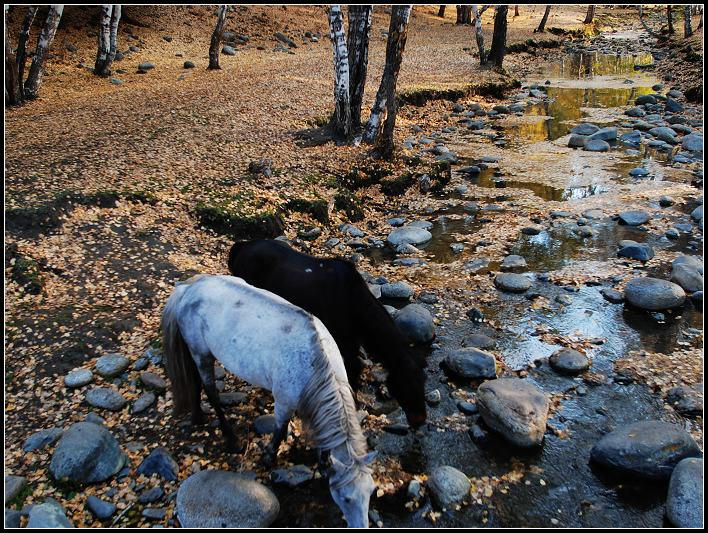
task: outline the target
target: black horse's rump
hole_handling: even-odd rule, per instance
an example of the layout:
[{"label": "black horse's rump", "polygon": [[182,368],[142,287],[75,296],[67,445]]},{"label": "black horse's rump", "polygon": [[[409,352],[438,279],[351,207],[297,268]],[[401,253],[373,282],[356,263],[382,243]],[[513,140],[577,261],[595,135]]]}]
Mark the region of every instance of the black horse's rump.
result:
[{"label": "black horse's rump", "polygon": [[405,411],[411,425],[418,426],[424,422],[426,417],[424,393],[424,361],[416,356],[384,307],[371,293],[366,283],[351,262],[341,259],[319,258],[294,250],[284,243],[272,239],[234,243],[230,251],[228,263],[230,272],[250,284],[274,293],[318,317],[323,323],[336,341],[345,363],[351,385],[356,389],[363,365],[358,356],[362,346],[373,360],[380,362],[388,370],[387,387]]}]

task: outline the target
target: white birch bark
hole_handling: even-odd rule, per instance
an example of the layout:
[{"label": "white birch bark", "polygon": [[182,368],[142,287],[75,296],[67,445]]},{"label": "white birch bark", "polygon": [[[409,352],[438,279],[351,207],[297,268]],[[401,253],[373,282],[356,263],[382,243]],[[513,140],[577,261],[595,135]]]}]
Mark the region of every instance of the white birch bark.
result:
[{"label": "white birch bark", "polygon": [[25,94],[26,98],[31,99],[37,98],[41,84],[45,61],[49,49],[54,39],[56,32],[64,7],[63,5],[51,5],[44,25],[40,34],[35,54],[30,69],[27,81],[25,85]]},{"label": "white birch bark", "polygon": [[96,59],[94,69],[94,74],[101,76],[108,76],[108,57],[110,50],[110,41],[111,19],[113,9],[113,5],[102,5],[100,14],[98,38],[98,46]]},{"label": "white birch bark", "polygon": [[331,5],[329,13],[330,36],[333,48],[335,79],[334,90],[335,111],[333,119],[333,126],[335,134],[345,137],[349,137],[351,130],[351,116],[349,82],[349,65],[348,54],[344,31],[343,13],[340,5]]},{"label": "white birch bark", "polygon": [[475,29],[475,36],[478,49],[479,53],[480,63],[482,65],[486,63],[486,53],[484,47],[484,39],[482,26],[481,19],[481,14],[478,9],[476,4],[472,6],[472,12],[474,17],[473,22]]},{"label": "white birch bark", "polygon": [[370,36],[372,20],[373,6],[369,5],[357,6],[350,5],[348,13],[349,19],[349,25],[347,39],[347,50],[349,57],[349,87],[352,128],[359,129],[361,121],[361,110],[367,74]]},{"label": "white birch bark", "polygon": [[116,55],[117,49],[117,39],[118,27],[122,12],[122,8],[121,5],[113,5],[113,11],[111,20],[110,35],[110,41],[109,62],[111,65]]}]

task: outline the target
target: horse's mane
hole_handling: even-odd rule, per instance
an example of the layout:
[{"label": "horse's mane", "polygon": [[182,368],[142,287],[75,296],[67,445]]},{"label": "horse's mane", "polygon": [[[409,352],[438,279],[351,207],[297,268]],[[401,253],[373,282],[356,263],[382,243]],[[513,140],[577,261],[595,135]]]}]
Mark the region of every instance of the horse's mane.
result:
[{"label": "horse's mane", "polygon": [[335,487],[348,483],[362,470],[369,472],[369,468],[359,460],[367,454],[367,444],[358,420],[352,391],[347,380],[339,377],[335,372],[327,357],[325,350],[315,350],[313,373],[303,389],[298,406],[298,413],[310,438],[314,441],[316,447],[323,450],[331,450],[341,445],[346,445],[350,458],[350,462],[344,471],[335,471],[329,483]]}]

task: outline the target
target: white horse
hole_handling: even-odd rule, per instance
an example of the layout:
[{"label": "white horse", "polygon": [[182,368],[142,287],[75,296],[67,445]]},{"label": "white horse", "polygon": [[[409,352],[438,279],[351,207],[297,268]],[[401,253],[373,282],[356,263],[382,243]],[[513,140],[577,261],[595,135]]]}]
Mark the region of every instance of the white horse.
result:
[{"label": "white horse", "polygon": [[274,457],[287,431],[288,423],[296,410],[320,452],[328,452],[332,463],[329,480],[332,497],[343,513],[349,527],[368,527],[369,498],[375,487],[369,466],[376,454],[367,452],[366,442],[357,418],[355,405],[342,358],[334,340],[320,320],[276,295],[249,285],[239,277],[200,275],[177,286],[167,302],[161,319],[167,372],[171,380],[175,413],[192,409],[192,423],[204,422],[199,399],[202,385],[219,419],[228,447],[234,448],[235,437],[220,405],[214,377],[214,359],[218,359],[229,372],[252,384],[272,391],[275,402],[276,429],[267,451]]}]

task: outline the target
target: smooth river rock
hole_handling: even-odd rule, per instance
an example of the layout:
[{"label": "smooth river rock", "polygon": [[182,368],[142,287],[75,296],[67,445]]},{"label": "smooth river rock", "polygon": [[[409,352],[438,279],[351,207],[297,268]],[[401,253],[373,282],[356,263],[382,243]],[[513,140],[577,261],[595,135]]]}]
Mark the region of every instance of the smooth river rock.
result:
[{"label": "smooth river rock", "polygon": [[626,284],[624,293],[625,301],[631,305],[638,308],[651,311],[660,311],[675,308],[681,306],[685,301],[686,295],[683,289],[676,284],[669,281],[653,278],[646,277],[642,278],[635,278],[631,280]]},{"label": "smooth river rock", "polygon": [[400,330],[409,342],[420,343],[426,343],[432,341],[435,336],[435,329],[432,315],[426,308],[418,304],[409,304],[394,315],[394,321]]},{"label": "smooth river rock", "polygon": [[517,293],[523,293],[531,287],[532,283],[530,279],[524,275],[511,273],[502,273],[495,276],[494,283],[497,288],[503,291]]},{"label": "smooth river rock", "polygon": [[394,229],[387,237],[388,242],[394,246],[406,243],[409,244],[416,245],[424,243],[432,239],[432,234],[425,229],[413,226],[409,225]]},{"label": "smooth river rock", "polygon": [[431,493],[433,499],[441,508],[446,508],[452,505],[463,501],[469,496],[471,485],[470,481],[464,473],[450,466],[439,466],[432,471],[428,477],[427,486]]},{"label": "smooth river rock", "polygon": [[703,458],[686,458],[679,462],[671,475],[666,502],[666,515],[670,522],[677,527],[684,528],[701,528],[703,524]]}]

